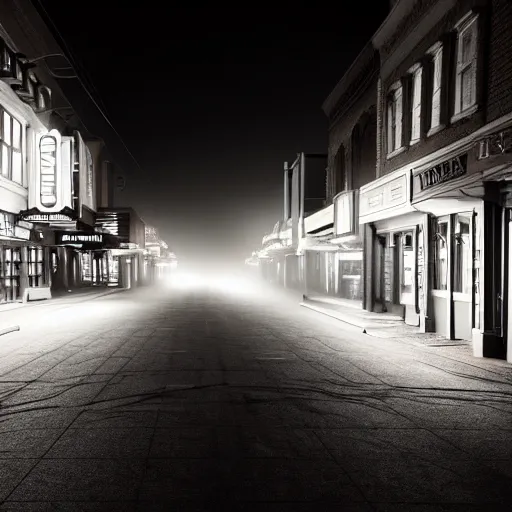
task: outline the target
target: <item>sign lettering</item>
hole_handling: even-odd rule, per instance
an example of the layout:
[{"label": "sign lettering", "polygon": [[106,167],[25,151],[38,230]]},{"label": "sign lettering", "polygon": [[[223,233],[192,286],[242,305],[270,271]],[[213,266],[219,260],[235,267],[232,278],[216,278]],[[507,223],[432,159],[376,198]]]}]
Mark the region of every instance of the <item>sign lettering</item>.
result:
[{"label": "sign lettering", "polygon": [[98,234],[61,234],[61,242],[89,242],[102,243],[103,239],[102,235]]},{"label": "sign lettering", "polygon": [[439,164],[433,167],[416,174],[416,178],[419,185],[419,190],[422,191],[434,186],[457,178],[467,173],[467,153]]},{"label": "sign lettering", "polygon": [[24,221],[35,222],[47,222],[70,221],[74,221],[71,217],[63,214],[57,213],[43,213],[39,214],[32,214],[24,215],[23,218]]},{"label": "sign lettering", "polygon": [[40,141],[40,188],[41,204],[46,207],[54,207],[57,201],[56,190],[57,158],[57,143],[55,137],[46,134]]}]

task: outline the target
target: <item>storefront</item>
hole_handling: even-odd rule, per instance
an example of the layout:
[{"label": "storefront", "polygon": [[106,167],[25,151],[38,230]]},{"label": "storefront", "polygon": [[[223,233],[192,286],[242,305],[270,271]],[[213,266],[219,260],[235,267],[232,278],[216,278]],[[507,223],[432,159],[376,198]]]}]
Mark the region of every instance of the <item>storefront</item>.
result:
[{"label": "storefront", "polygon": [[410,184],[410,171],[400,170],[380,178],[361,188],[359,196],[359,222],[363,236],[364,258],[364,285],[363,296],[365,309],[378,312],[391,312],[402,315],[407,324],[425,327],[423,310],[425,289],[423,283],[424,265],[425,230],[426,216],[411,205]]},{"label": "storefront", "polygon": [[110,234],[94,232],[78,231],[55,231],[55,242],[51,250],[53,279],[52,286],[54,290],[70,290],[76,288],[92,286],[117,286],[119,281],[119,260],[112,255],[112,249],[119,246],[117,239]]},{"label": "storefront", "polygon": [[116,271],[112,275],[111,285],[115,285],[127,289],[133,288],[144,284],[144,262],[145,260],[144,249],[140,249],[135,243],[121,243],[118,248],[111,249],[110,251],[112,258],[112,268]]},{"label": "storefront", "polygon": [[338,194],[333,200],[334,208],[334,234],[330,241],[336,251],[333,255],[334,261],[333,265],[334,269],[335,295],[340,299],[352,301],[354,305],[362,307],[363,291],[362,281],[363,277],[363,241],[360,233],[358,221],[359,205],[359,192],[353,190]]},{"label": "storefront", "polygon": [[334,206],[332,204],[307,216],[303,220],[303,230],[304,236],[300,239],[296,254],[300,259],[300,265],[303,269],[303,289],[306,296],[319,295],[334,295],[335,291],[334,272],[334,256],[335,248],[329,243],[333,235],[334,215]]},{"label": "storefront", "polygon": [[484,128],[485,133],[475,143],[473,153],[476,157],[472,165],[483,181],[482,192],[483,201],[477,213],[474,231],[475,245],[474,291],[475,299],[473,338],[473,350],[475,356],[505,358],[512,363],[512,251],[511,247],[512,223],[512,115],[500,120]]},{"label": "storefront", "polygon": [[0,211],[0,303],[34,300],[50,298],[50,289],[49,254],[46,248],[37,243],[37,233],[33,232],[29,223],[17,222],[14,214]]},{"label": "storefront", "polygon": [[[422,266],[420,277],[428,276],[425,283],[426,301],[421,306],[431,323],[430,329],[450,339],[472,340],[473,330],[478,324],[477,314],[479,303],[477,268],[479,267],[481,252],[479,237],[483,207],[484,190],[480,173],[474,173],[474,152],[471,147],[463,147],[455,150],[412,170],[412,205],[428,215],[424,228],[426,236],[422,242],[428,242],[417,255]],[[424,261],[431,261],[430,269],[424,267]]]}]

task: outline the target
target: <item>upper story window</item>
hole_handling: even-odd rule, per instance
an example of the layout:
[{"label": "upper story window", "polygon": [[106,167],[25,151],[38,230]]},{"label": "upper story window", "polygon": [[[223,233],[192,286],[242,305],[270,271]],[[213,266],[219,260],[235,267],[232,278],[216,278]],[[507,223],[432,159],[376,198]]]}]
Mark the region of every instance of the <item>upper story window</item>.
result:
[{"label": "upper story window", "polygon": [[442,97],[443,75],[443,46],[441,42],[437,42],[428,52],[431,58],[431,77],[429,85],[430,103],[430,107],[429,131],[427,135],[431,135],[440,130],[443,126],[441,122],[443,113],[442,110]]},{"label": "upper story window", "polygon": [[455,27],[457,32],[456,58],[455,100],[453,121],[470,114],[476,110],[477,62],[478,32],[478,16],[472,13],[468,13]]},{"label": "upper story window", "polygon": [[398,82],[391,87],[387,103],[387,147],[388,157],[398,150],[402,148],[403,97],[403,90],[401,82]]},{"label": "upper story window", "polygon": [[0,118],[1,130],[0,128],[1,144],[0,163],[2,176],[19,184],[23,185],[22,131],[22,124],[3,109],[0,106]]},{"label": "upper story window", "polygon": [[419,141],[421,136],[422,108],[422,90],[423,70],[420,64],[417,64],[409,70],[411,78],[410,116],[410,124],[411,130],[410,139],[410,143],[413,144]]}]

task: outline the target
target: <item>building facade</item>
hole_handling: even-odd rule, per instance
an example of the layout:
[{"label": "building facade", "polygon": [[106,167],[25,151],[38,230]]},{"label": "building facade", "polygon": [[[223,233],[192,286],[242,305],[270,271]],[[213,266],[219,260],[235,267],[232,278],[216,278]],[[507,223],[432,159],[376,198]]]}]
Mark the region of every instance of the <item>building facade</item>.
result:
[{"label": "building facade", "polygon": [[[0,140],[2,145],[0,187],[0,302],[46,299],[56,293],[70,291],[79,287],[119,284],[118,262],[114,253],[123,241],[115,235],[97,226],[97,211],[111,206],[119,174],[102,140],[87,131],[62,88],[62,84],[80,83],[68,58],[31,2],[27,0],[1,0],[0,5]],[[144,246],[144,231],[142,226],[142,250]]]},{"label": "building facade", "polygon": [[170,277],[172,272],[177,268],[178,261],[175,253],[170,250],[168,245],[160,236],[158,231],[155,227],[146,225],[145,228],[145,248],[144,271],[144,279],[149,283],[155,283],[164,281]]},{"label": "building facade", "polygon": [[110,282],[112,286],[120,286],[124,288],[131,288],[145,284],[145,253],[146,227],[144,222],[133,208],[127,207],[119,207],[115,208],[100,208],[97,214],[95,226],[97,230],[114,236],[118,242],[118,246],[109,250],[112,260],[113,270]]},{"label": "building facade", "polygon": [[508,181],[512,178],[510,150],[510,128],[512,124],[512,62],[507,53],[511,42],[512,3],[503,0],[399,0],[372,39],[381,57],[377,104],[377,179],[361,188],[359,197],[360,219],[365,239],[365,267],[369,269],[365,287],[367,309],[375,311],[401,310],[406,322],[448,337],[472,341],[476,356],[512,357],[508,332],[512,333],[508,311],[510,254],[509,247],[510,206]]},{"label": "building facade", "polygon": [[268,281],[285,287],[303,290],[306,275],[304,254],[300,245],[305,233],[307,223],[306,219],[325,204],[326,196],[326,175],[327,155],[317,154],[299,153],[291,165],[285,161],[284,168],[283,219],[276,222],[273,231],[263,237],[262,248],[258,253],[262,275]]},{"label": "building facade", "polygon": [[325,207],[305,219],[305,232],[301,243],[306,259],[306,296],[327,295],[349,302],[353,306],[362,307],[364,290],[363,239],[358,220],[359,189],[375,178],[376,160],[376,131],[377,123],[376,104],[379,67],[379,56],[370,42],[364,48],[323,104],[323,109],[329,121],[329,139]]},{"label": "building facade", "polygon": [[[21,219],[18,214],[30,205],[29,186],[37,170],[48,161],[52,161],[52,155],[39,150],[40,142],[49,131],[49,122],[40,114],[45,112],[51,101],[51,92],[16,53],[16,49],[7,42],[8,36],[0,32],[0,53],[2,58],[0,80],[1,173],[0,178],[0,302],[12,302],[22,300],[30,296],[46,296],[50,281],[49,252],[42,240],[43,234],[32,222]],[[52,150],[44,145],[43,151]]]}]

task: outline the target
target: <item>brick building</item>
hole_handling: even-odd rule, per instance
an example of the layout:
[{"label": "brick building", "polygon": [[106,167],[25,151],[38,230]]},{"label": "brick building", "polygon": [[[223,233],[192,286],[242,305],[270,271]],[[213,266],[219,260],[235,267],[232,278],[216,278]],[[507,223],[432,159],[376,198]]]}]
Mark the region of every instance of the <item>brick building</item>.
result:
[{"label": "brick building", "polygon": [[365,240],[365,265],[369,270],[365,283],[366,307],[371,310],[401,311],[407,323],[453,338],[472,340],[475,355],[505,357],[512,358],[512,318],[508,314],[508,298],[512,289],[512,283],[508,278],[512,255],[509,249],[511,218],[508,180],[512,179],[511,143],[512,111],[512,60],[510,56],[512,3],[506,0],[398,0],[373,38],[373,45],[379,51],[381,64],[377,100],[377,179],[360,189],[360,218]]},{"label": "brick building", "polygon": [[328,295],[351,301],[361,308],[363,296],[363,243],[359,234],[358,213],[358,189],[375,178],[377,112],[376,105],[379,56],[369,41],[325,101],[322,107],[329,121],[329,138],[326,189],[326,203],[324,208],[305,218],[304,236],[299,245],[299,251],[303,253],[305,261],[306,293],[310,297],[316,295]]}]

